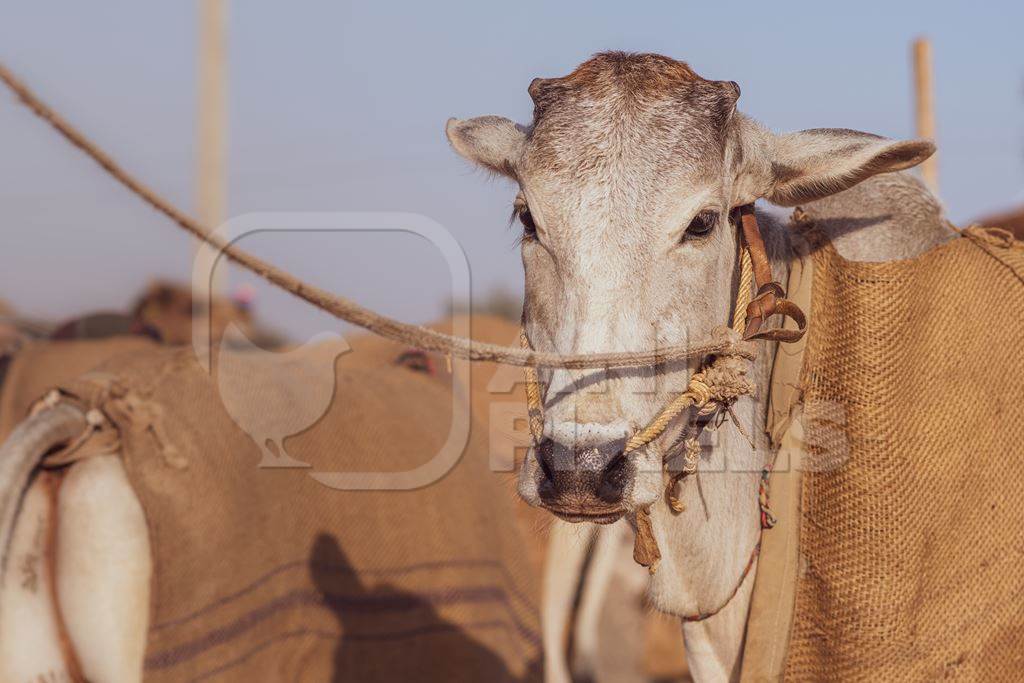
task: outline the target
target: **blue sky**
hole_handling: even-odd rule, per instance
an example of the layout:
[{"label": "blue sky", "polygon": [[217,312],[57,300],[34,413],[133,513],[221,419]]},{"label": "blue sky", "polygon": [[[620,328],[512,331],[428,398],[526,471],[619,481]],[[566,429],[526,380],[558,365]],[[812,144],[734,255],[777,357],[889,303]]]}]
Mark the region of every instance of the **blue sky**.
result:
[{"label": "blue sky", "polygon": [[[230,212],[332,210],[410,211],[427,215],[452,230],[469,256],[476,291],[521,288],[521,268],[507,219],[513,191],[509,184],[473,170],[450,151],[442,133],[446,117],[497,114],[528,122],[531,105],[525,89],[532,77],[563,75],[594,52],[611,49],[659,52],[688,61],[704,77],[736,80],[742,87],[741,109],[778,131],[827,126],[856,128],[895,137],[912,136],[909,49],[912,38],[925,33],[934,43],[942,197],[954,222],[1024,201],[1024,50],[1019,39],[1024,2],[955,3],[903,2],[672,3],[293,2],[245,1],[230,7]],[[193,206],[196,10],[194,2],[4,2],[0,3],[0,57],[56,107],[145,180],[186,209]],[[58,317],[88,309],[124,307],[151,277],[188,278],[191,252],[185,236],[102,175],[4,93],[0,95],[0,296],[33,316]],[[437,316],[447,288],[443,259],[422,241],[409,236],[293,235],[251,237],[242,244],[324,286],[406,319],[421,321]],[[273,322],[302,336],[333,326],[321,313],[261,287],[257,305]]]}]

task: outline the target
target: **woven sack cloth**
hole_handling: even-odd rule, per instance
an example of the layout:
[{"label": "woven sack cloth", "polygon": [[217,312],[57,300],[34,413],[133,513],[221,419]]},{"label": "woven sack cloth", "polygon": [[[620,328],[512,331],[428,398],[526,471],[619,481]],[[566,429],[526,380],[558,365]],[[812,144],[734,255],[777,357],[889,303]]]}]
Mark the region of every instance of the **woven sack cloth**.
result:
[{"label": "woven sack cloth", "polygon": [[[820,240],[814,247],[810,324],[799,382],[802,398],[802,468],[796,505],[799,558],[791,594],[792,620],[787,632],[773,634],[783,653],[782,668],[786,680],[1019,680],[1024,673],[1024,370],[1024,245],[1001,231],[970,228],[956,238],[913,259],[884,263],[850,262]],[[765,634],[751,632],[762,656]]]},{"label": "woven sack cloth", "polygon": [[61,381],[73,378],[108,359],[124,353],[153,347],[154,343],[145,337],[137,336],[118,336],[104,339],[47,341],[43,340],[29,342],[5,359],[9,363],[0,386],[0,441],[6,438],[10,433],[27,415],[30,407],[41,395]]},{"label": "woven sack cloth", "polygon": [[[59,383],[64,400],[101,411],[109,422],[73,453],[55,453],[48,464],[54,468],[110,449],[111,432],[147,519],[154,562],[145,681],[359,680],[488,681],[536,680],[539,674],[538,574],[513,507],[516,503],[506,475],[490,470],[485,435],[474,426],[450,471],[431,484],[404,491],[335,490],[310,477],[310,473],[412,470],[427,463],[445,445],[458,403],[439,378],[388,364],[355,364],[353,356],[305,348],[255,361],[267,378],[222,355],[209,374],[189,350],[154,349],[118,355],[78,378]],[[310,467],[257,467],[268,462],[266,441]],[[320,417],[303,402],[320,402],[322,393],[328,398]]]}]

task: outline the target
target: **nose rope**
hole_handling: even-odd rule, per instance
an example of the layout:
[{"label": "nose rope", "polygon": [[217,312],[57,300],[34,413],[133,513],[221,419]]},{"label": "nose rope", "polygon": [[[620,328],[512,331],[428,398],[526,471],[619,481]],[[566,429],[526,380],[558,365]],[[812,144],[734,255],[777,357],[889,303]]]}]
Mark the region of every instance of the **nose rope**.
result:
[{"label": "nose rope", "polygon": [[[535,447],[539,445],[542,437],[544,424],[543,409],[539,382],[536,367],[524,366],[529,429]],[[520,331],[520,344],[525,349],[532,349],[531,345],[526,334],[524,320],[524,324]]]},{"label": "nose rope", "polygon": [[734,308],[731,328],[739,333],[744,330],[746,325],[746,310],[753,298],[754,274],[753,266],[749,252],[741,243],[740,252],[740,274],[736,300]]}]

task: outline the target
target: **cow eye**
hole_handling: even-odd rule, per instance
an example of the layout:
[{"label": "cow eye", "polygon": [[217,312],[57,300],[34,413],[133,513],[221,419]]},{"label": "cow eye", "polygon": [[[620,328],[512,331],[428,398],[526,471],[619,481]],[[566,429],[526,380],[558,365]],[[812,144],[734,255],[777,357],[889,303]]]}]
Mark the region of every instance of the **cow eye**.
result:
[{"label": "cow eye", "polygon": [[689,238],[706,236],[712,232],[716,226],[718,221],[718,216],[717,212],[711,211],[702,211],[695,216],[692,220],[684,234],[684,239]]},{"label": "cow eye", "polygon": [[523,227],[523,237],[530,239],[536,237],[536,226],[533,218],[528,206],[525,205],[517,209],[517,217]]}]

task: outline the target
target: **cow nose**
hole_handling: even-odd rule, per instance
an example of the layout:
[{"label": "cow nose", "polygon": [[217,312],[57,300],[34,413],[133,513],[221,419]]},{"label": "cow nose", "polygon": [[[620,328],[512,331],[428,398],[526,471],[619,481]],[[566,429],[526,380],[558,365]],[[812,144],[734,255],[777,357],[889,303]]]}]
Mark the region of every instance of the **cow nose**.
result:
[{"label": "cow nose", "polygon": [[545,504],[583,506],[590,504],[617,504],[622,501],[625,487],[628,480],[628,461],[623,452],[626,442],[625,438],[589,446],[570,446],[549,438],[543,438],[537,447],[536,454],[542,475],[538,493]]}]

